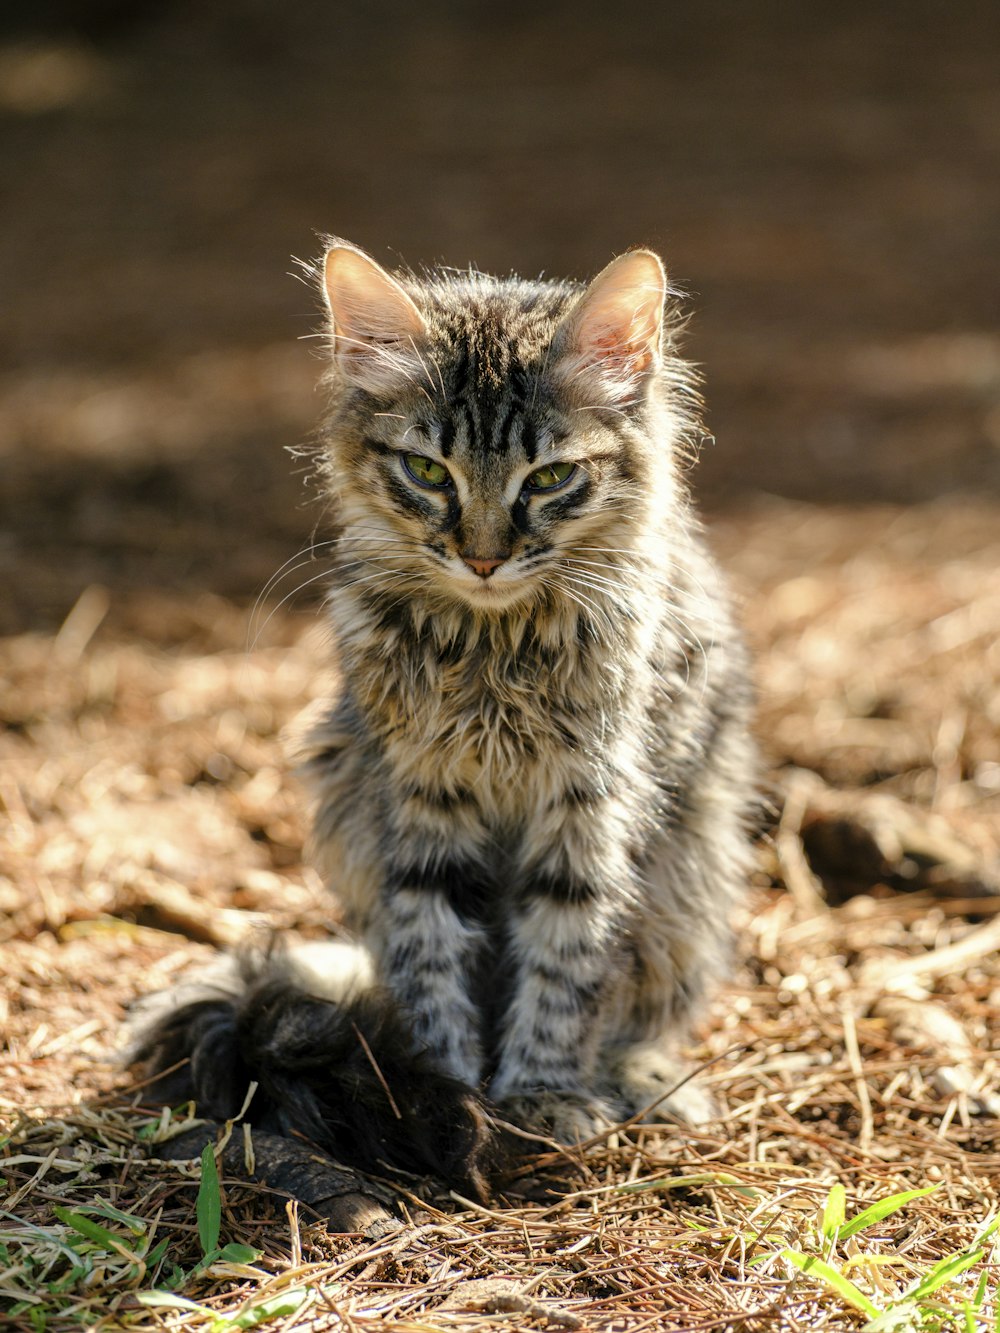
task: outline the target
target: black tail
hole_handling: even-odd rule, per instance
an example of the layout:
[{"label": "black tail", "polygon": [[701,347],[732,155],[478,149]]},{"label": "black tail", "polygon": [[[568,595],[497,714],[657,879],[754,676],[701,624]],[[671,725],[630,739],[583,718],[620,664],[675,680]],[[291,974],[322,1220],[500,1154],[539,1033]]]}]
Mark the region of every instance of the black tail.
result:
[{"label": "black tail", "polygon": [[488,1197],[491,1174],[497,1169],[497,1137],[485,1101],[464,1083],[439,1071],[427,1054],[413,1052],[412,1039],[391,996],[375,988],[342,1003],[317,999],[283,976],[244,960],[244,989],[235,995],[223,989],[161,1015],[138,1039],[131,1053],[157,1076],[149,1087],[154,1097],[167,1103],[193,1100],[202,1116],[228,1120],[241,1113],[251,1082],[259,1084],[245,1118],[262,1130],[305,1139],[342,1164],[377,1172],[388,1164],[416,1174],[431,1174],[481,1199]]}]

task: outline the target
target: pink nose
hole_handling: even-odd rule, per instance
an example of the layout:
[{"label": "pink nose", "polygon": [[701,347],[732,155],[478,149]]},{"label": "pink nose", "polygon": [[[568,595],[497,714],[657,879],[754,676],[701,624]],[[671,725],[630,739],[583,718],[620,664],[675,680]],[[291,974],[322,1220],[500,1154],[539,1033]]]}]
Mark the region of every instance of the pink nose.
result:
[{"label": "pink nose", "polygon": [[488,578],[498,567],[504,563],[504,558],[482,558],[463,556],[463,560],[477,575],[484,579]]}]

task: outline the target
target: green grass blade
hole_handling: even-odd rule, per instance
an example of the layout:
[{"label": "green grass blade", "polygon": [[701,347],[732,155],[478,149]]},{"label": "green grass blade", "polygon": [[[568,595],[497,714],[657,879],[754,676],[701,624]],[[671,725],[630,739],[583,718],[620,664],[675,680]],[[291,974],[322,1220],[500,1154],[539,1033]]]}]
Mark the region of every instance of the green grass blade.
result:
[{"label": "green grass blade", "polygon": [[135,1257],[121,1239],[96,1222],[82,1214],[56,1205],[53,1210],[59,1220],[83,1237],[98,1245],[109,1253],[122,1253]]},{"label": "green grass blade", "polygon": [[221,1227],[221,1195],[218,1172],[213,1144],[209,1143],[204,1148],[201,1157],[201,1177],[196,1204],[196,1213],[199,1237],[203,1255],[207,1255],[217,1250]]},{"label": "green grass blade", "polygon": [[236,1242],[230,1242],[220,1249],[218,1258],[230,1263],[251,1264],[260,1258],[264,1251]]},{"label": "green grass blade", "polygon": [[617,1187],[615,1193],[638,1193],[656,1190],[666,1190],[712,1186],[721,1186],[729,1188],[746,1197],[756,1199],[760,1198],[760,1190],[747,1185],[736,1177],[724,1171],[710,1171],[693,1174],[661,1177],[652,1180],[626,1183]]},{"label": "green grass blade", "polygon": [[220,1261],[232,1263],[247,1264],[254,1262],[263,1252],[236,1242],[230,1242],[226,1246],[205,1252],[202,1257],[187,1276],[192,1277],[207,1270],[214,1264]]},{"label": "green grass blade", "polygon": [[158,1290],[134,1292],[134,1299],[142,1306],[155,1309],[169,1309],[182,1310],[192,1313],[198,1313],[213,1319],[217,1318],[217,1311],[211,1308],[189,1299],[170,1292]]},{"label": "green grass blade", "polygon": [[804,1274],[818,1277],[847,1302],[870,1318],[876,1318],[880,1312],[868,1297],[852,1282],[832,1266],[816,1256],[809,1256],[795,1250],[785,1249],[780,1254]]},{"label": "green grass blade", "polygon": [[144,1257],[148,1270],[155,1270],[156,1266],[161,1262],[169,1246],[170,1241],[170,1237],[165,1237],[158,1242]]},{"label": "green grass blade", "polygon": [[828,1195],[824,1208],[821,1225],[822,1231],[827,1240],[834,1241],[844,1224],[846,1216],[846,1191],[843,1185],[838,1183],[833,1186]]},{"label": "green grass blade", "polygon": [[842,1225],[840,1232],[841,1239],[845,1239],[883,1220],[904,1207],[911,1201],[934,1192],[940,1186],[932,1186],[906,1191],[889,1196],[873,1204]]},{"label": "green grass blade", "polygon": [[989,1273],[985,1269],[981,1275],[974,1294],[972,1302],[972,1308],[974,1313],[978,1314],[982,1307],[987,1292]]},{"label": "green grass blade", "polygon": [[916,1301],[922,1300],[982,1260],[985,1250],[981,1249],[972,1252],[949,1256],[937,1262],[928,1273],[908,1290],[907,1296]]},{"label": "green grass blade", "polygon": [[269,1297],[252,1305],[231,1319],[231,1326],[242,1330],[251,1328],[273,1318],[295,1314],[310,1294],[306,1287],[296,1287]]},{"label": "green grass blade", "polygon": [[140,1236],[146,1233],[148,1226],[148,1220],[142,1218],[119,1209],[106,1200],[97,1204],[88,1206],[87,1211],[96,1215],[106,1217],[123,1225],[135,1235]]}]

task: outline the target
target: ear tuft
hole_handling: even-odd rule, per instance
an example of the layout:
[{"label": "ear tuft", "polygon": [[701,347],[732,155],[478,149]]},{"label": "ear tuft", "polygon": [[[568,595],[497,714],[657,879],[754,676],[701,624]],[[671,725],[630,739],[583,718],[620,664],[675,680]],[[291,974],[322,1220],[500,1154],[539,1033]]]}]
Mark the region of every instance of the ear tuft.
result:
[{"label": "ear tuft", "polygon": [[335,363],[349,379],[362,386],[375,390],[390,387],[422,370],[416,345],[426,337],[427,329],[422,315],[399,282],[362,251],[345,242],[336,242],[326,253],[324,264],[324,290],[331,320]]},{"label": "ear tuft", "polygon": [[556,373],[564,382],[578,381],[597,388],[609,405],[624,406],[637,401],[660,363],[663,313],[667,278],[660,258],[650,250],[634,250],[613,261],[592,282],[558,333]]}]

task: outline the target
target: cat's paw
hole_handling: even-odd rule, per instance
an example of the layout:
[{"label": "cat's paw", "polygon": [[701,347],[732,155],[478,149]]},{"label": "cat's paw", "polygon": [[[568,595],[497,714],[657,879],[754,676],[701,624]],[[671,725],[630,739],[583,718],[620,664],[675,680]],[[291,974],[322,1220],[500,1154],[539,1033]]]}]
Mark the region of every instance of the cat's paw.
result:
[{"label": "cat's paw", "polygon": [[609,1129],[618,1120],[611,1106],[602,1099],[574,1092],[546,1090],[519,1092],[506,1097],[498,1105],[503,1117],[524,1128],[538,1133],[559,1143],[571,1146],[587,1141]]},{"label": "cat's paw", "polygon": [[689,1077],[691,1070],[680,1061],[653,1045],[640,1045],[620,1053],[607,1070],[602,1086],[608,1098],[621,1109],[621,1120],[643,1113],[644,1122],[677,1120],[690,1125],[702,1124],[716,1118],[718,1109],[710,1093],[695,1079]]}]

